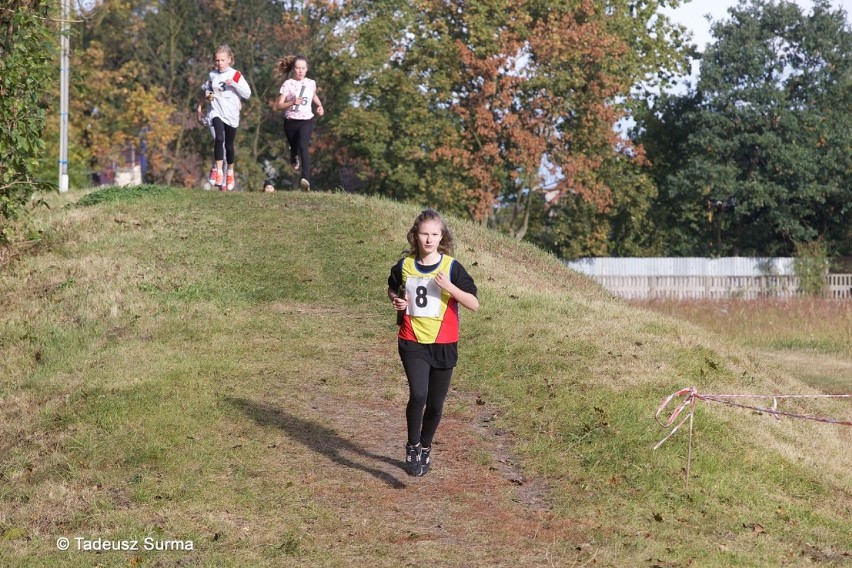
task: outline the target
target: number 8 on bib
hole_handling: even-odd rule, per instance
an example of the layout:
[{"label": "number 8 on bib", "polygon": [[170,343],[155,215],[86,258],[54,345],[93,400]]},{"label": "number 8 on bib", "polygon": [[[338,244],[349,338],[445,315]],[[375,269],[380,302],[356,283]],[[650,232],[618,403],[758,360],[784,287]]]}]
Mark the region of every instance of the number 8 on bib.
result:
[{"label": "number 8 on bib", "polygon": [[441,306],[441,289],[433,278],[414,278],[410,277],[406,279],[406,294],[408,298],[408,315],[415,317],[439,317]]}]

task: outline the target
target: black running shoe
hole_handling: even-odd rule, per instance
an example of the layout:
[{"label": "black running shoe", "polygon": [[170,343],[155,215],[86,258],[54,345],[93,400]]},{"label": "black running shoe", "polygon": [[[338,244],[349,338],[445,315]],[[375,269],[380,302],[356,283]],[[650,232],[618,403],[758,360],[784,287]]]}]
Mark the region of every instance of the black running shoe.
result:
[{"label": "black running shoe", "polygon": [[291,159],[291,165],[294,171],[294,172],[298,173],[301,169],[301,162],[300,157],[301,156],[297,155],[295,157]]},{"label": "black running shoe", "polygon": [[413,446],[409,444],[406,444],[406,450],[405,469],[408,474],[414,476],[418,476],[422,475],[421,450],[420,444]]},{"label": "black running shoe", "polygon": [[430,457],[431,447],[422,447],[420,456],[421,460],[421,471],[418,476],[423,476],[427,474],[430,468],[431,462]]}]

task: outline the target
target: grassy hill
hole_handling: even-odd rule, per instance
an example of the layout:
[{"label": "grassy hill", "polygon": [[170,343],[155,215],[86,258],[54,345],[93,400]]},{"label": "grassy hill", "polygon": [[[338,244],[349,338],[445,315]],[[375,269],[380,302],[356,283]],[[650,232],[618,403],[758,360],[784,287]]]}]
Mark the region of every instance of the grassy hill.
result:
[{"label": "grassy hill", "polygon": [[[689,384],[706,393],[809,393],[814,391],[726,339],[677,319],[630,307],[542,252],[466,222],[450,219],[458,242],[456,254],[480,285],[481,311],[463,314],[460,364],[435,443],[433,472],[423,478],[410,478],[402,471],[407,387],[395,346],[395,317],[385,295],[387,272],[405,245],[404,236],[418,209],[389,201],[342,194],[263,193],[227,194],[146,186],[56,197],[41,242],[0,270],[0,566],[434,566],[438,567],[545,566],[841,566],[852,560],[852,434],[848,427],[768,416],[705,402],[697,406],[689,491],[684,486],[688,435],[685,428],[655,452],[651,447],[666,434],[652,418],[662,398]],[[781,410],[849,418],[848,401],[783,401]],[[107,542],[140,550],[101,551]],[[68,551],[57,550],[60,536],[70,539]]]}]

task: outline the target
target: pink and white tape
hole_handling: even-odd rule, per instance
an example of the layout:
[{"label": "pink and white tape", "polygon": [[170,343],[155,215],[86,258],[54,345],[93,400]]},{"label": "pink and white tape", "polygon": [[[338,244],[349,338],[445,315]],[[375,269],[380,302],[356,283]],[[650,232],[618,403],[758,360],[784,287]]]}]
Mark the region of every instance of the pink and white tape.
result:
[{"label": "pink and white tape", "polygon": [[[845,426],[852,426],[852,420],[844,420],[782,411],[778,410],[778,400],[804,398],[834,398],[838,399],[845,398],[852,399],[852,394],[757,395],[749,394],[700,394],[695,387],[685,387],[673,393],[664,399],[658,407],[654,417],[657,422],[664,428],[671,428],[668,434],[653,447],[655,451],[678,431],[681,426],[688,420],[690,425],[688,452],[686,474],[686,489],[688,485],[691,462],[693,425],[696,401],[715,402],[734,407],[748,409],[769,414],[780,420],[783,416]],[[735,402],[731,399],[772,399],[772,407],[768,408]],[[684,398],[664,422],[660,421],[660,416],[668,405],[674,400],[680,397]],[[688,407],[687,413],[675,426],[674,424]]]}]

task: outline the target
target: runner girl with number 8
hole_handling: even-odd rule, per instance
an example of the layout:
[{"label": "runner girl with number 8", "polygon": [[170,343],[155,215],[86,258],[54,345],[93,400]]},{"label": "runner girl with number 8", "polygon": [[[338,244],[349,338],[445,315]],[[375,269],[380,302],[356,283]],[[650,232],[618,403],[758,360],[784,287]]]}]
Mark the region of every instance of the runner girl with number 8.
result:
[{"label": "runner girl with number 8", "polygon": [[452,257],[454,245],[453,237],[442,216],[434,210],[426,209],[417,217],[407,235],[409,249],[392,268],[388,280],[388,294],[393,306],[403,317],[399,319],[398,350],[409,385],[409,398],[406,409],[407,437],[405,467],[407,473],[414,476],[423,476],[430,470],[432,442],[438,426],[458,356],[459,320],[458,305],[475,312],[479,309],[476,284],[461,263]]}]

